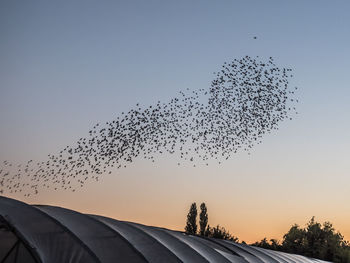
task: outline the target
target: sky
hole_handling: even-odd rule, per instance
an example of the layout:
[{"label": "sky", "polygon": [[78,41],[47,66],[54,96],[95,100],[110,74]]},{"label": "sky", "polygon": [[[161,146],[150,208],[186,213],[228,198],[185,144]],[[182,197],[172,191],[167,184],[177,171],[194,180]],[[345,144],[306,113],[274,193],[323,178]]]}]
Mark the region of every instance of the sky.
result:
[{"label": "sky", "polygon": [[137,160],[127,168],[116,170],[110,175],[104,175],[98,183],[90,183],[75,193],[44,190],[34,197],[24,197],[18,194],[6,195],[29,203],[58,205],[85,213],[92,213],[144,224],[183,230],[188,210],[192,202],[207,203],[210,226],[219,224],[244,241],[253,242],[265,237],[280,239],[294,223],[304,226],[314,215],[319,222],[329,221],[350,241],[350,169],[348,160],[350,155],[350,92],[348,79],[350,66],[349,1],[232,1],[97,1],[93,0],[59,1],[33,1],[5,0],[0,2],[0,161],[8,160],[16,164],[30,160],[46,160],[48,154],[58,152],[67,145],[74,145],[79,138],[84,137],[95,124],[112,120],[138,103],[151,106],[159,100],[166,102],[188,88],[192,90],[209,87],[215,73],[224,62],[245,56],[274,57],[276,64],[293,69],[292,85],[299,87],[298,115],[292,120],[281,123],[279,130],[265,136],[262,144],[255,146],[250,155],[238,153],[222,164],[213,162],[208,166],[200,164],[195,167],[188,165],[178,166],[173,154],[158,156],[155,163]]}]

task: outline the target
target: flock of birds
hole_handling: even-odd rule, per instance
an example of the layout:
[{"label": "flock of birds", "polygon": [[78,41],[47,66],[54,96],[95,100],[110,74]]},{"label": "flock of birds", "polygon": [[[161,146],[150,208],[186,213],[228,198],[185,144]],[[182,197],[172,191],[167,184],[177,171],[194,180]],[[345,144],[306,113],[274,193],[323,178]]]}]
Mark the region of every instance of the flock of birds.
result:
[{"label": "flock of birds", "polygon": [[38,193],[40,189],[45,188],[56,190],[61,189],[74,191],[78,188],[83,187],[87,180],[99,180],[103,174],[110,174],[115,169],[125,167],[137,158],[144,158],[153,161],[158,154],[176,153],[180,156],[178,166],[183,161],[189,162],[194,166],[202,163],[208,166],[208,161],[214,159],[220,162],[229,158],[239,150],[250,151],[253,146],[260,143],[263,135],[278,129],[278,125],[284,120],[291,119],[291,115],[297,113],[295,105],[298,101],[295,97],[296,87],[290,88],[289,81],[291,74],[291,69],[281,68],[275,65],[274,61],[271,57],[265,62],[257,58],[247,56],[222,65],[221,69],[216,73],[209,89],[189,90],[183,91],[176,97],[167,102],[160,102],[145,108],[141,108],[138,103],[134,108],[111,121],[103,125],[97,124],[89,131],[87,136],[79,139],[74,146],[67,146],[56,154],[49,154],[47,160],[39,162],[31,160],[24,164],[15,165],[5,160],[0,168],[0,194],[21,192],[26,196]]}]

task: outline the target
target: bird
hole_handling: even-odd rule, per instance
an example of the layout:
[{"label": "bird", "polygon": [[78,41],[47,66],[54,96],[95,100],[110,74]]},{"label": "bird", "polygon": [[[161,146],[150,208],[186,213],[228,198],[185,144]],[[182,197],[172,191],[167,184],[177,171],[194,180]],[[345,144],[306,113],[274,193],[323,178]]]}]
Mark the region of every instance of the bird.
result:
[{"label": "bird", "polygon": [[201,163],[208,166],[210,160],[216,160],[219,165],[241,151],[246,151],[249,155],[256,145],[261,143],[264,136],[278,130],[279,124],[286,120],[291,120],[293,115],[298,113],[296,105],[299,101],[296,97],[297,87],[291,87],[290,80],[292,78],[291,69],[277,66],[272,56],[264,61],[258,57],[244,56],[222,64],[208,87],[194,90],[187,88],[180,91],[178,95],[165,101],[158,101],[152,105],[144,106],[139,102],[128,111],[117,115],[114,119],[104,123],[97,123],[72,145],[67,146],[54,153],[48,155],[46,159],[36,162],[32,160],[25,163],[16,165],[9,161],[2,161],[0,169],[0,194],[19,192],[26,197],[39,194],[41,189],[64,190],[75,192],[83,187],[89,181],[96,182],[119,169],[123,169],[142,158],[154,163],[159,155],[177,153],[178,158],[174,156],[174,162],[178,165],[188,163],[196,167]]}]

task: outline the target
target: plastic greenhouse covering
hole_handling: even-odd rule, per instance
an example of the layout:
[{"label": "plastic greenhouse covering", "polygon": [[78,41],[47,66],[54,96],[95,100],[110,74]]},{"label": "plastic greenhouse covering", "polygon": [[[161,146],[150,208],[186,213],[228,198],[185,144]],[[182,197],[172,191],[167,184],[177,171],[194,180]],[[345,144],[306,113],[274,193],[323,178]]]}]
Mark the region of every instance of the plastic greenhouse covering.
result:
[{"label": "plastic greenhouse covering", "polygon": [[20,201],[0,196],[0,263],[34,263],[39,262],[56,263],[82,263],[99,262],[103,263],[116,262],[152,262],[157,263],[164,262],[168,263],[177,262],[216,262],[221,263],[238,262],[271,263],[326,262],[320,260],[308,258],[303,256],[274,251],[224,240],[215,239],[198,236],[187,235],[182,232],[117,220],[96,215],[88,215],[64,208],[42,205],[30,205]]}]

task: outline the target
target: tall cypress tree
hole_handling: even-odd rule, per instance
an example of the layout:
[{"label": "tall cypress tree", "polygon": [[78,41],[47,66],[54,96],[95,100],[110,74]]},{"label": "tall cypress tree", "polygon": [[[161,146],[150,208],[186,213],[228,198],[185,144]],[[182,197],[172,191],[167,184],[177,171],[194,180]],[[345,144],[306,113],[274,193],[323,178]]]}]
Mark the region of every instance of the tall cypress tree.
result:
[{"label": "tall cypress tree", "polygon": [[189,234],[195,235],[197,232],[197,221],[196,223],[197,217],[197,208],[196,203],[192,203],[189,211],[187,216],[187,220],[185,230],[186,233]]},{"label": "tall cypress tree", "polygon": [[199,217],[200,233],[200,235],[204,236],[205,234],[206,229],[208,222],[208,217],[207,208],[204,202],[200,205],[200,209],[201,211]]}]

